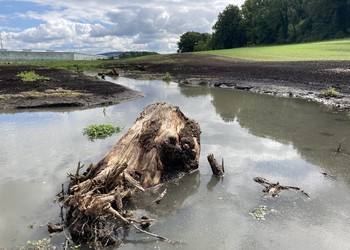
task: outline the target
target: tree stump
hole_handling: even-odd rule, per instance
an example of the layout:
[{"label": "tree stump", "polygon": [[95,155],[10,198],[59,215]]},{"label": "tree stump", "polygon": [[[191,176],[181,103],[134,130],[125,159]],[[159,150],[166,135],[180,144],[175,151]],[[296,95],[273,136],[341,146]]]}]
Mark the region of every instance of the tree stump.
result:
[{"label": "tree stump", "polygon": [[157,185],[168,180],[180,172],[190,172],[197,169],[200,155],[200,127],[195,121],[186,117],[178,108],[166,103],[156,103],[148,106],[129,130],[103,158],[97,165],[90,165],[84,174],[79,174],[80,165],[75,174],[69,174],[71,181],[64,203],[67,209],[66,224],[74,238],[79,241],[89,241],[96,248],[106,245],[114,244],[119,242],[115,223],[111,223],[116,217],[117,224],[134,225],[138,223],[142,225],[147,224],[144,219],[133,218],[124,211],[124,202],[126,198],[130,198],[136,191]]}]

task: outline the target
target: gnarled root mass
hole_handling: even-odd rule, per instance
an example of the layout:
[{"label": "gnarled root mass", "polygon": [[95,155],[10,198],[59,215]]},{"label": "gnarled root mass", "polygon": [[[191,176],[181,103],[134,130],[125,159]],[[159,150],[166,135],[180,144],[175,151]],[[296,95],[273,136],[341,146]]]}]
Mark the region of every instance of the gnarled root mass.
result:
[{"label": "gnarled root mass", "polygon": [[[67,210],[65,222],[67,228],[75,241],[88,242],[96,248],[119,243],[122,237],[121,229],[131,226],[144,233],[148,233],[144,230],[154,221],[146,217],[136,218],[124,209],[125,200],[132,197],[136,191],[142,191],[146,188],[151,187],[166,181],[180,172],[190,172],[197,169],[200,152],[200,127],[195,121],[188,118],[177,107],[164,103],[157,103],[147,107],[129,130],[102,160],[95,165],[90,165],[84,174],[78,174],[81,167],[79,163],[77,170],[74,174],[68,174],[71,180],[68,191],[61,193],[64,205]],[[149,234],[165,241],[166,238],[153,234]]]}]

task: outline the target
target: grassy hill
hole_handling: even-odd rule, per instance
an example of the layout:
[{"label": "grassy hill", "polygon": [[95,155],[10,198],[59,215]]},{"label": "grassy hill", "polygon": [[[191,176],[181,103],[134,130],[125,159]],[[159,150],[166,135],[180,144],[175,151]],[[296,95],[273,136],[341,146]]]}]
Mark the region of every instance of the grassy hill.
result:
[{"label": "grassy hill", "polygon": [[199,54],[208,54],[222,56],[226,56],[240,59],[258,61],[300,61],[335,60],[350,60],[350,39],[343,39],[339,40],[318,42],[287,45],[249,47],[230,49],[199,52],[195,52]]}]

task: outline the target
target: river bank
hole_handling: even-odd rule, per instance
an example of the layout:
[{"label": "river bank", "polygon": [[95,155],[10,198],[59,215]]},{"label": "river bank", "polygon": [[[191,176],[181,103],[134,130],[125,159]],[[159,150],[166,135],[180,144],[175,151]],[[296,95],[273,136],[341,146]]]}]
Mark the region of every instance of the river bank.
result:
[{"label": "river bank", "polygon": [[[137,79],[163,79],[166,74],[168,79],[179,83],[193,86],[197,85],[224,88],[230,88],[264,94],[312,100],[336,107],[340,109],[350,109],[350,61],[317,61],[295,62],[257,62],[207,55],[185,54],[174,54],[172,55],[159,55],[150,59],[140,58],[134,58],[130,60],[117,60],[101,63],[100,72],[106,72],[112,69],[118,71],[120,75]],[[26,65],[0,65],[0,109],[16,109],[54,107],[83,107],[104,106],[119,103],[141,97],[142,93],[97,78],[89,77],[80,72]],[[18,73],[33,70],[39,74],[50,79],[31,82],[24,82],[18,77]],[[335,91],[331,96],[327,92],[330,88]]]},{"label": "river bank", "polygon": [[[130,89],[126,87],[84,75],[82,72],[26,65],[10,64],[10,65],[0,65],[0,110],[24,109],[33,108],[64,107],[79,107],[84,108],[98,106],[105,106],[120,103],[143,96],[140,92]],[[41,79],[30,81],[22,79],[19,74],[26,72],[35,72]]]},{"label": "river bank", "polygon": [[[240,90],[272,95],[313,100],[329,105],[335,106],[341,109],[350,109],[350,61],[317,61],[295,62],[258,62],[239,60],[231,58],[206,55],[184,54],[175,54],[173,55],[168,55],[167,60],[148,60],[118,61],[107,66],[111,68],[116,68],[125,76],[135,78],[162,78],[166,73],[170,74],[172,80],[183,84],[207,86],[226,88],[232,88]],[[338,93],[333,96],[327,95],[327,90],[331,87]]]}]

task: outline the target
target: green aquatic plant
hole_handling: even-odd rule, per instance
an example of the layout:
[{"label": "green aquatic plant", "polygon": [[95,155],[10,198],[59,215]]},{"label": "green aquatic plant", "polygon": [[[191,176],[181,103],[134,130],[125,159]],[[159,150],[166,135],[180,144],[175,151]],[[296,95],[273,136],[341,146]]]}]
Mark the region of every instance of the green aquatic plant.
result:
[{"label": "green aquatic plant", "polygon": [[328,89],[322,94],[326,97],[337,97],[339,96],[339,92],[333,87],[332,86],[328,86]]},{"label": "green aquatic plant", "polygon": [[31,240],[27,241],[27,244],[19,248],[21,250],[35,249],[39,250],[54,249],[53,245],[51,244],[51,240],[49,239],[43,238],[45,239],[37,240]]},{"label": "green aquatic plant", "polygon": [[166,82],[170,82],[172,79],[172,77],[170,73],[168,72],[166,72],[162,79],[162,80]]},{"label": "green aquatic plant", "polygon": [[48,77],[42,76],[38,74],[34,71],[23,71],[16,75],[21,78],[22,81],[27,82],[31,82],[39,80],[50,80],[50,78]]},{"label": "green aquatic plant", "polygon": [[93,141],[96,139],[104,139],[112,135],[121,131],[121,129],[119,126],[115,126],[111,124],[92,124],[87,127],[83,129],[83,134],[88,136],[89,140]]},{"label": "green aquatic plant", "polygon": [[274,209],[269,210],[268,211],[267,206],[263,205],[260,205],[259,207],[255,209],[251,212],[249,213],[254,219],[259,220],[265,220],[265,216],[270,213],[273,212],[278,212]]}]

